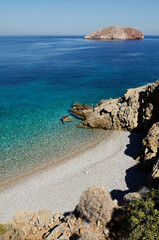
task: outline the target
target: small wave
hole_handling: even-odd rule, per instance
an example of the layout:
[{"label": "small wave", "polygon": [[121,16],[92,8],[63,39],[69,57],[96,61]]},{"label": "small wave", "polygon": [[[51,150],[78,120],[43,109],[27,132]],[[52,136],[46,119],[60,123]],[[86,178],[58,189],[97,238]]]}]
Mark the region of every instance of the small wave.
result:
[{"label": "small wave", "polygon": [[124,54],[127,56],[131,56],[134,57],[144,55],[144,53],[128,53]]}]

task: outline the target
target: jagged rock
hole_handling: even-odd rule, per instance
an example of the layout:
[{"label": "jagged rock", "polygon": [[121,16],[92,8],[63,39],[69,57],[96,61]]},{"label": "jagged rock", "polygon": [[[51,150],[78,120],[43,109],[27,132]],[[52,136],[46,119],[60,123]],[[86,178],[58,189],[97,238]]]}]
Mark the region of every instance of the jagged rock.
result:
[{"label": "jagged rock", "polygon": [[123,97],[121,97],[114,99],[105,100],[101,100],[93,110],[87,106],[87,109],[82,107],[79,111],[73,109],[73,113],[78,117],[85,120],[79,126],[85,127],[98,128],[102,128],[108,130],[126,130],[130,131],[135,130],[147,130],[154,122],[158,121],[159,115],[159,80],[154,83],[148,84],[144,86],[132,89],[128,89]]},{"label": "jagged rock", "polygon": [[79,217],[77,217],[72,213],[66,217],[58,213],[53,215],[49,212],[47,210],[43,210],[37,213],[28,210],[26,211],[22,211],[19,213],[15,214],[13,220],[9,222],[6,226],[7,226],[7,230],[5,234],[0,235],[0,240],[10,240],[8,239],[15,240],[37,240],[46,239],[50,240],[61,239],[61,240],[78,239],[83,235],[89,232],[98,237],[97,239],[105,240],[105,232],[108,232],[107,228],[103,225],[98,224],[94,223],[86,223]]},{"label": "jagged rock", "polygon": [[24,239],[27,240],[42,239],[42,236],[48,231],[61,223],[61,219],[63,218],[63,215],[57,214],[54,215],[48,211],[44,209],[37,213],[36,213],[29,210],[25,211],[22,211],[14,215],[13,220],[9,222],[15,229],[20,229],[23,233],[25,237]]},{"label": "jagged rock", "polygon": [[101,40],[128,40],[143,39],[144,37],[143,33],[140,31],[136,29],[124,27],[118,26],[110,26],[112,27],[107,27],[96,31],[91,33],[88,35],[84,37],[84,39]]},{"label": "jagged rock", "polygon": [[154,164],[152,172],[152,178],[155,179],[159,179],[159,158],[156,163],[157,164]]},{"label": "jagged rock", "polygon": [[62,122],[64,123],[68,122],[72,122],[73,120],[73,118],[69,116],[64,115],[61,119]]},{"label": "jagged rock", "polygon": [[73,115],[74,115],[78,118],[83,119],[83,120],[87,118],[90,114],[91,113],[93,112],[93,106],[90,106],[86,104],[81,104],[77,102],[75,102],[72,107],[71,111]]},{"label": "jagged rock", "polygon": [[144,170],[151,171],[153,164],[157,164],[154,167],[153,173],[153,177],[158,175],[158,164],[156,162],[159,156],[159,122],[158,122],[154,124],[153,125],[150,129],[147,135],[143,140],[142,143],[142,147],[140,152],[139,155],[136,160],[140,169]]}]

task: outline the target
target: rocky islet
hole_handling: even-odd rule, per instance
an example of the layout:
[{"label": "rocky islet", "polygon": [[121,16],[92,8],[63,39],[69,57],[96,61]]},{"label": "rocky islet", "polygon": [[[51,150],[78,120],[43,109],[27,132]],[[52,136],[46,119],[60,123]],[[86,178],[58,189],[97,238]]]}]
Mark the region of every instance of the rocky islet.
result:
[{"label": "rocky islet", "polygon": [[144,37],[143,33],[139,30],[132,28],[117,26],[110,26],[112,27],[107,27],[96,31],[91,33],[88,35],[84,37],[84,39],[97,40],[142,40]]}]

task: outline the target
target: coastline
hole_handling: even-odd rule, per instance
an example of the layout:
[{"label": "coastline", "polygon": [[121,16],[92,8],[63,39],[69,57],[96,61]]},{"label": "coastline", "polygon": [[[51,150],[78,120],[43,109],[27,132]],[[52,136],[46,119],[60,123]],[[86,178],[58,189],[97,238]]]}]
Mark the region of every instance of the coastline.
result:
[{"label": "coastline", "polygon": [[[0,186],[0,192],[7,188],[10,188],[17,184],[20,181],[24,181],[32,176],[36,175],[37,174],[42,173],[46,171],[51,168],[57,167],[62,164],[63,164],[68,161],[69,161],[74,158],[79,154],[83,153],[88,150],[91,149],[102,142],[104,140],[105,140],[109,139],[114,131],[106,131],[102,129],[101,131],[103,132],[103,136],[97,136],[97,139],[94,139],[88,142],[87,141],[85,146],[80,146],[78,150],[73,150],[68,153],[68,152],[63,155],[59,157],[52,158],[52,160],[49,160],[44,163],[40,163],[36,166],[32,167],[26,169],[26,171],[20,172],[17,176],[17,173],[10,177],[7,177],[5,180],[1,179]],[[96,130],[97,129],[93,130],[96,131]]]},{"label": "coastline", "polygon": [[[29,209],[33,211],[39,211],[44,208],[52,212],[59,212],[63,213],[73,210],[78,202],[81,194],[88,187],[94,185],[104,185],[105,189],[112,194],[113,197],[129,191],[139,183],[140,183],[144,175],[141,173],[137,173],[134,166],[135,164],[133,157],[135,153],[129,152],[129,145],[131,145],[131,138],[133,138],[133,150],[137,153],[140,147],[141,138],[141,134],[119,131],[109,131],[110,135],[97,143],[91,143],[94,145],[88,146],[84,149],[81,149],[77,152],[72,154],[72,156],[66,157],[55,165],[50,164],[42,168],[36,169],[26,175],[21,175],[18,179],[14,179],[15,181],[6,185],[1,186],[0,195],[1,202],[0,207],[0,222],[5,222],[10,220],[14,214],[20,211]],[[127,175],[131,175],[131,182],[127,182]]]}]

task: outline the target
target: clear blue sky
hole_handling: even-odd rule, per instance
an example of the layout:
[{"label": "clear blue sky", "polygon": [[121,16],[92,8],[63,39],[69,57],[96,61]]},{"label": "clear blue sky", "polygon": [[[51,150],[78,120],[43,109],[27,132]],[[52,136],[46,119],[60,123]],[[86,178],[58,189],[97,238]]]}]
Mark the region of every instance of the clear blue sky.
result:
[{"label": "clear blue sky", "polygon": [[79,34],[84,35],[94,30],[108,26],[116,25],[132,27],[142,30],[146,34],[152,34],[159,35],[159,0],[0,0],[0,35],[25,35],[23,34],[62,35],[68,34],[77,35]]}]

